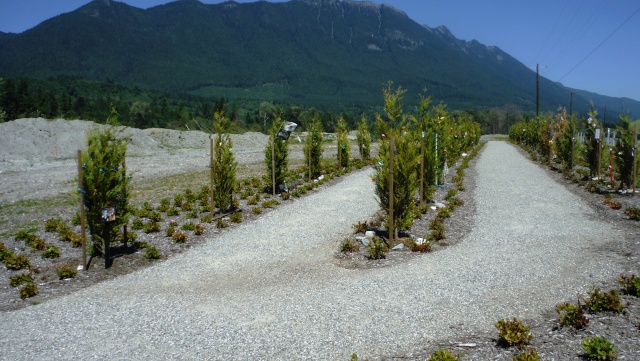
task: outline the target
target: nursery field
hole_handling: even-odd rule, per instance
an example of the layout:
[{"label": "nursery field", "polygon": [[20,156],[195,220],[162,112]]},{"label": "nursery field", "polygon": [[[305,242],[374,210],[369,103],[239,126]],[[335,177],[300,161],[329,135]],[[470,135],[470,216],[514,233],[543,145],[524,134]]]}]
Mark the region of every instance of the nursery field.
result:
[{"label": "nursery field", "polygon": [[[93,259],[88,272],[80,271],[72,278],[58,276],[64,264],[73,270],[82,260],[74,239],[65,240],[65,230],[80,231],[73,221],[77,208],[75,151],[81,148],[88,123],[27,119],[0,124],[0,241],[13,251],[28,254],[39,295],[23,298],[8,280],[20,272],[1,267],[0,280],[1,359],[33,359],[55,354],[64,359],[84,356],[143,359],[348,359],[354,353],[367,360],[425,360],[439,348],[465,354],[460,360],[510,360],[531,346],[543,359],[582,360],[586,355],[580,343],[587,337],[604,336],[615,346],[620,359],[640,359],[640,303],[637,296],[620,292],[622,312],[587,310],[588,326],[581,329],[559,325],[556,305],[596,299],[595,290],[622,290],[617,276],[640,274],[640,229],[624,210],[640,206],[638,196],[589,193],[560,174],[528,159],[527,153],[501,139],[486,137],[487,145],[451,167],[444,186],[437,189],[425,211],[395,245],[406,244],[405,249],[388,252],[384,259],[368,260],[361,230],[375,229],[381,219],[373,190],[371,167],[360,164],[349,172],[331,170],[337,153],[335,142],[325,142],[327,176],[320,182],[301,185],[303,191],[287,199],[262,193],[254,186],[262,175],[266,135],[251,133],[232,136],[242,193],[240,219],[204,219],[206,212],[197,211],[208,179],[209,144],[206,133],[132,129],[127,168],[132,176],[133,200],[141,229],[131,230],[145,246],[115,259],[112,267],[106,270],[102,259]],[[494,323],[515,317],[530,327],[531,339],[525,348],[507,347],[500,341]],[[58,258],[40,257],[41,250],[15,235],[34,234],[61,251]],[[302,148],[294,133],[290,149],[290,169],[303,164]],[[430,252],[410,252],[416,238],[429,239]],[[160,230],[146,232],[157,212]],[[435,236],[434,223],[442,222],[442,234]],[[204,225],[201,234],[186,225]],[[186,242],[177,242],[174,233],[183,233]],[[158,252],[158,259],[148,255],[152,245]],[[442,202],[451,213],[440,215]],[[83,339],[81,344],[68,343],[72,339]],[[352,147],[352,157],[358,158],[356,147]],[[345,251],[345,243],[356,246]]]}]

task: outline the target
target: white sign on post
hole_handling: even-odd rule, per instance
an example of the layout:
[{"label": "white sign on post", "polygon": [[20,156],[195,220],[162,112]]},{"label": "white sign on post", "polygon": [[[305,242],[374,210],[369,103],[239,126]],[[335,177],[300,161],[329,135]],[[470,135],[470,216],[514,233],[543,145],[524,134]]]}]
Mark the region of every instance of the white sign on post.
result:
[{"label": "white sign on post", "polygon": [[600,140],[601,133],[600,129],[596,129],[595,135],[595,139],[598,140]]}]

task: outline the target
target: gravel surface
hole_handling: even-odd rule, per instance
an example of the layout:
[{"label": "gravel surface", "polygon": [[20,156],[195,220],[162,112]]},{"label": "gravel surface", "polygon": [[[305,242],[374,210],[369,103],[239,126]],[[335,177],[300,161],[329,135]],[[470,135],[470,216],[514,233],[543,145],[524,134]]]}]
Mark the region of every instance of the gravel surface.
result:
[{"label": "gravel surface", "polygon": [[374,359],[421,349],[425,343],[490,330],[498,318],[531,318],[587,290],[588,285],[614,278],[623,271],[623,258],[610,250],[625,241],[622,232],[595,217],[593,210],[504,142],[489,142],[476,161],[476,178],[474,227],[464,240],[446,249],[385,268],[350,270],[333,265],[333,255],[341,239],[351,232],[351,225],[366,218],[377,210],[369,171],[356,172],[334,186],[277,209],[245,227],[238,228],[163,263],[36,306],[0,315],[0,358],[5,360],[103,358],[122,359],[272,359],[347,360],[354,351],[363,358]]}]

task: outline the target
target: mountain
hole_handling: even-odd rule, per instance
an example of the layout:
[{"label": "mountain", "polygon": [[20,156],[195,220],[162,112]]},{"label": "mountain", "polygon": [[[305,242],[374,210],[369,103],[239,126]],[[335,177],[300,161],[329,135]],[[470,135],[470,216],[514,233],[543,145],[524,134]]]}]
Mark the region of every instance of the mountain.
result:
[{"label": "mountain", "polygon": [[[454,109],[473,109],[514,104],[529,112],[535,112],[536,73],[499,48],[456,39],[446,27],[431,28],[416,23],[403,12],[390,6],[350,0],[295,0],[283,3],[256,2],[240,4],[232,1],[208,6],[194,0],[182,0],[143,10],[112,0],[96,0],[74,11],[54,17],[25,32],[12,36],[0,36],[0,75],[46,77],[63,74],[98,80],[110,79],[121,83],[163,90],[240,99],[269,100],[334,109],[358,109],[381,105],[381,88],[389,81],[408,90],[407,104],[414,104],[424,87],[436,102],[444,102]],[[568,107],[569,95],[562,85],[540,77],[541,110],[555,110],[560,106]],[[587,112],[588,102],[585,95],[576,93],[573,99],[573,111]]]}]

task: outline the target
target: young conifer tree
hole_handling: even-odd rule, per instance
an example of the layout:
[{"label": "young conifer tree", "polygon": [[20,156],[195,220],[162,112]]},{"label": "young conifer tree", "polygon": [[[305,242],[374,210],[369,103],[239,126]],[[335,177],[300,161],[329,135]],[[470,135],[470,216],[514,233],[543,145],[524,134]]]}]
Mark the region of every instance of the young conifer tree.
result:
[{"label": "young conifer tree", "polygon": [[279,117],[277,117],[270,128],[269,135],[270,135],[268,143],[265,149],[265,157],[266,173],[264,177],[268,192],[271,192],[273,186],[272,161],[272,144],[274,154],[273,161],[275,173],[275,187],[276,193],[280,192],[282,187],[285,185],[288,168],[288,139],[283,139],[278,137],[278,133],[284,126],[284,121]]},{"label": "young conifer tree", "polygon": [[217,133],[214,141],[213,158],[213,196],[215,205],[221,212],[225,212],[231,209],[233,204],[233,192],[236,180],[235,174],[237,163],[232,152],[232,142],[230,133],[232,122],[223,115],[223,111],[216,111],[214,114],[214,129]]},{"label": "young conifer tree", "polygon": [[[90,129],[87,134],[87,151],[82,154],[82,164],[83,172],[81,192],[84,194],[86,219],[91,236],[92,246],[91,255],[104,255],[104,234],[110,234],[112,239],[115,239],[121,227],[127,224],[129,215],[129,196],[130,192],[129,179],[125,174],[123,166],[126,154],[128,141],[116,127],[118,123],[118,115],[113,105],[105,126]],[[102,221],[102,209],[107,207],[115,207],[115,221],[106,223]]]},{"label": "young conifer tree", "polygon": [[616,152],[615,163],[620,183],[620,189],[625,189],[623,187],[632,188],[634,164],[633,149],[635,146],[634,132],[631,126],[632,120],[629,114],[621,114],[620,117],[621,122],[620,123],[617,131],[619,135],[616,141]]},{"label": "young conifer tree", "polygon": [[372,137],[368,126],[366,116],[365,118],[364,113],[358,126],[357,134],[356,135],[359,149],[359,153],[362,160],[370,160],[370,156],[371,148]]},{"label": "young conifer tree", "polygon": [[414,128],[416,132],[415,136],[419,145],[424,143],[424,158],[420,161],[424,162],[424,167],[417,166],[418,176],[419,180],[421,167],[424,172],[423,177],[424,183],[424,197],[431,200],[435,191],[437,165],[435,153],[435,132],[436,126],[434,114],[430,111],[431,97],[429,96],[421,95],[420,101],[417,110],[417,116],[412,117],[414,124]]},{"label": "young conifer tree", "polygon": [[[315,178],[319,176],[321,172],[321,163],[323,148],[322,123],[318,117],[315,117],[309,125],[308,135],[304,146],[305,162],[306,165],[311,167],[311,177]],[[307,169],[307,174],[310,172]]]},{"label": "young conifer tree", "polygon": [[598,112],[592,105],[592,109],[588,113],[589,116],[584,125],[585,127],[585,144],[586,158],[590,171],[590,177],[596,177],[599,172],[598,168],[599,166],[598,161],[599,143],[596,137],[596,130],[599,125],[597,119]]},{"label": "young conifer tree", "polygon": [[344,119],[340,118],[336,126],[337,135],[338,143],[338,153],[337,157],[339,162],[342,162],[339,164],[339,168],[348,167],[350,163],[349,154],[350,156],[350,146],[348,137],[348,133],[347,124]]}]

